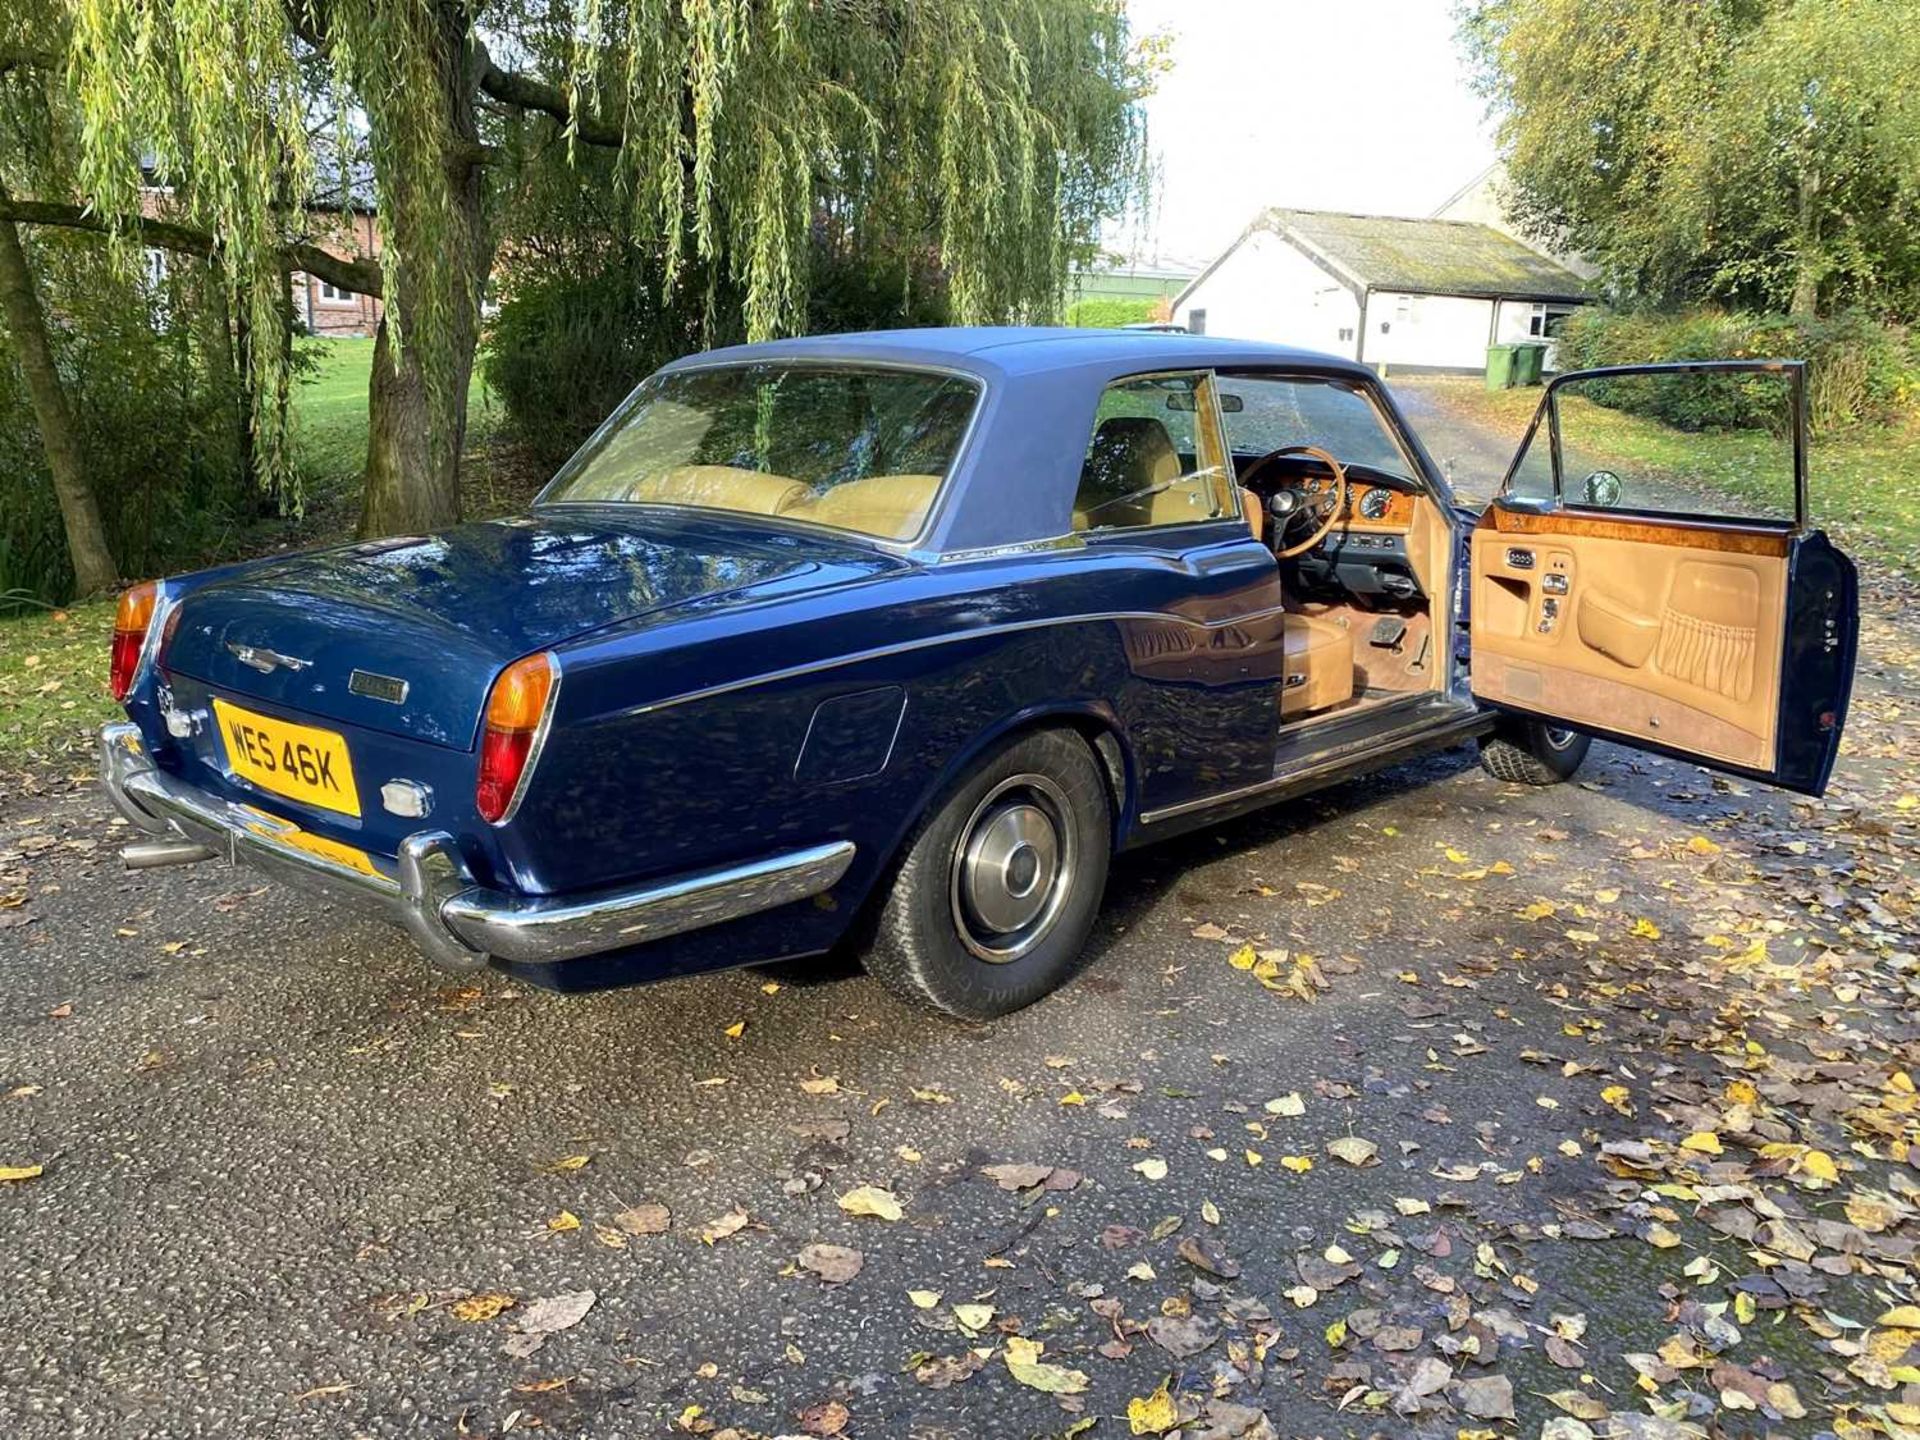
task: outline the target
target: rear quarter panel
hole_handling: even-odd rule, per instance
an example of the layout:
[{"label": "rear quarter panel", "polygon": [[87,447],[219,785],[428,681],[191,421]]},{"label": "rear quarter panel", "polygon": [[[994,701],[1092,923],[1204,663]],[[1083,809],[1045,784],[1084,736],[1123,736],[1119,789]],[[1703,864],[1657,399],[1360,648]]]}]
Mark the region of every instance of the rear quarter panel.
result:
[{"label": "rear quarter panel", "polygon": [[838,940],[927,806],[984,750],[1012,731],[1050,717],[1115,736],[1125,772],[1115,840],[1126,845],[1139,811],[1262,778],[1271,771],[1280,662],[1279,615],[1258,609],[1271,599],[1271,562],[1236,523],[1183,556],[1061,548],[943,563],[761,606],[721,605],[668,626],[604,636],[562,654],[563,681],[551,733],[519,814],[498,838],[504,877],[528,892],[565,891],[671,874],[834,839],[853,840],[858,857],[839,887],[802,914],[779,912],[779,953],[821,951]]}]

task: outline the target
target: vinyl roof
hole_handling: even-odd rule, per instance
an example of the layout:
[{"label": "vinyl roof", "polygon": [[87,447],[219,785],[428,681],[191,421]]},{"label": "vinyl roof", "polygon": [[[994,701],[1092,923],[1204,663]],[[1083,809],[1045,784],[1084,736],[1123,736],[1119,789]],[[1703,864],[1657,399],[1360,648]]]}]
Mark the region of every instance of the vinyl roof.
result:
[{"label": "vinyl roof", "polygon": [[1286,240],[1357,291],[1365,290],[1582,303],[1596,298],[1585,283],[1565,267],[1494,228],[1477,222],[1379,216],[1274,208],[1263,212],[1219,259],[1187,288],[1189,293],[1254,233],[1267,232]]},{"label": "vinyl roof", "polygon": [[1319,352],[1261,342],[1175,333],[1060,327],[938,327],[812,336],[724,348],[688,355],[667,368],[789,359],[860,360],[898,364],[940,365],[990,377],[1098,369],[1117,375],[1159,367],[1229,369],[1242,366],[1291,366],[1369,374],[1349,360]]}]

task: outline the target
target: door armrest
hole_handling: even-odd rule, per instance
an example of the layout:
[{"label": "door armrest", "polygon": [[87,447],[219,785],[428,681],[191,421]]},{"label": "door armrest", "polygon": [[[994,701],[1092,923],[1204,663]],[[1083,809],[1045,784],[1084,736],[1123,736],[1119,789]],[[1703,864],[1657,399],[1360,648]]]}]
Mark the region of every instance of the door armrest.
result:
[{"label": "door armrest", "polygon": [[1576,629],[1582,643],[1633,670],[1643,666],[1652,653],[1660,632],[1659,617],[1644,615],[1596,590],[1589,589],[1580,599]]}]

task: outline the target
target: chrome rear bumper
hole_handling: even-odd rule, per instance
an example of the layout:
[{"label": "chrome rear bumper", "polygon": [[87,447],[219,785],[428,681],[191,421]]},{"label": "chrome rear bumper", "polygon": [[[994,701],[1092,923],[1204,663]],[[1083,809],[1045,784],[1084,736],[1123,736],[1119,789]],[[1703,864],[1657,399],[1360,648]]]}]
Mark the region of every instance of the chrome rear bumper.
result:
[{"label": "chrome rear bumper", "polygon": [[421,831],[401,841],[391,876],[378,861],[369,872],[293,842],[297,828],[181,784],[154,766],[134,724],[106,725],[100,736],[102,780],[117,810],[152,839],[126,847],[121,854],[130,866],[141,868],[218,858],[339,897],[402,925],[430,960],[452,970],[474,970],[495,958],[514,963],[549,964],[640,943],[723,922],[821,894],[842,878],[856,853],[852,842],[832,842],[736,865],[573,896],[528,897],[477,885],[468,871],[452,837],[444,831]]}]

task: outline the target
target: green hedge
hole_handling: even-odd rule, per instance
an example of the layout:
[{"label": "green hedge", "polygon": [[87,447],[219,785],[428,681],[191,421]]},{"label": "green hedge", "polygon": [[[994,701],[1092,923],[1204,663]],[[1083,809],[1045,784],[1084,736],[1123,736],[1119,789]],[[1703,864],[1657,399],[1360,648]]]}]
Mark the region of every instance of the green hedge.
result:
[{"label": "green hedge", "polygon": [[[1809,421],[1815,430],[1830,431],[1857,424],[1891,422],[1910,412],[1920,394],[1920,366],[1910,334],[1854,311],[1816,320],[1708,309],[1668,315],[1645,312],[1616,312],[1595,308],[1570,315],[1560,338],[1558,362],[1562,370],[1684,360],[1794,358],[1808,361]],[[1689,385],[1617,383],[1581,387],[1594,400],[1689,430],[1777,427],[1781,414],[1778,384],[1761,376],[1706,377]]]},{"label": "green hedge", "polygon": [[1069,306],[1066,313],[1066,323],[1071,326],[1085,328],[1119,328],[1126,325],[1146,322],[1152,319],[1159,302],[1149,297],[1135,298],[1096,298],[1077,301]]}]

